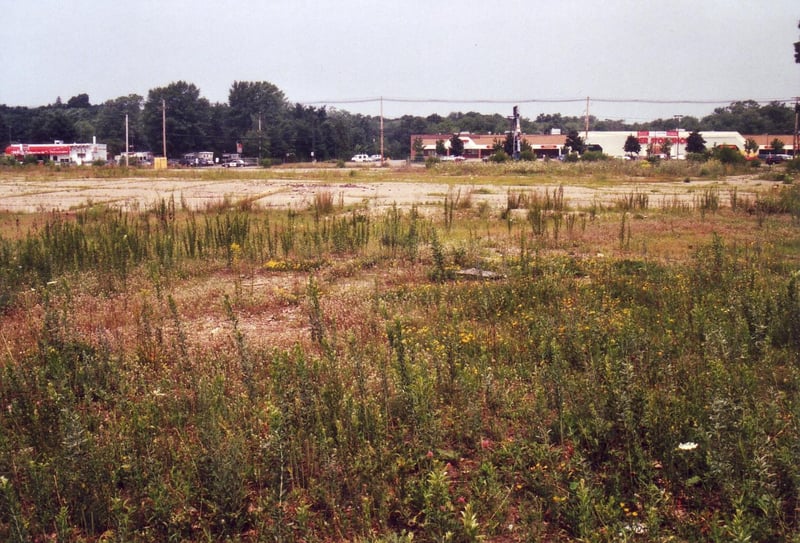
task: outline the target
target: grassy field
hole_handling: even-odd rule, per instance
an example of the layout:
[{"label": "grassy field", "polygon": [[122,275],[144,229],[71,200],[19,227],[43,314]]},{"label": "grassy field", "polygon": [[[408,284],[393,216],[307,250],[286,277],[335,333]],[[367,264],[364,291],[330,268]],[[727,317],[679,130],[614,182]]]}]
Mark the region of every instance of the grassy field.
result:
[{"label": "grassy field", "polygon": [[[529,165],[463,165],[394,169],[295,169],[278,172],[282,178],[440,183],[450,187],[421,206],[344,205],[333,190],[316,189],[305,208],[265,209],[252,200],[230,197],[199,211],[167,198],[134,212],[90,203],[69,213],[0,214],[0,541],[340,541],[379,542],[442,541],[800,541],[800,188],[784,170],[732,171],[719,163]],[[21,185],[84,176],[88,179],[154,175],[119,169],[62,170],[32,167],[0,171]],[[638,188],[643,181],[694,183],[702,178],[720,181],[681,200]],[[617,188],[612,199],[577,205],[564,195],[563,184]],[[276,176],[276,170],[242,172],[166,172],[165,176]],[[764,181],[744,193],[730,180],[744,176]],[[476,184],[502,195],[501,206],[487,204]]]}]

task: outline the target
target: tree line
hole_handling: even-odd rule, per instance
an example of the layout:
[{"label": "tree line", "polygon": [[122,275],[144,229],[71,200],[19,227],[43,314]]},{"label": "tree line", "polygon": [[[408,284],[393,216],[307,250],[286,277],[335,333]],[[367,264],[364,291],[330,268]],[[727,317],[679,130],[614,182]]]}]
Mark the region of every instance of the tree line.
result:
[{"label": "tree line", "polygon": [[[283,161],[294,161],[346,159],[356,153],[377,154],[381,148],[380,117],[350,113],[340,109],[291,103],[280,89],[270,82],[235,81],[230,88],[227,103],[211,103],[194,84],[182,80],[149,90],[147,97],[133,94],[112,99],[100,104],[91,104],[88,94],[79,94],[64,102],[59,98],[52,104],[40,107],[0,106],[0,140],[4,147],[11,143],[44,143],[60,140],[67,142],[89,142],[95,136],[98,142],[107,144],[110,157],[119,154],[125,149],[126,114],[131,151],[151,151],[158,156],[162,153],[165,130],[167,157],[176,158],[193,151],[212,151],[218,154],[234,153],[240,145],[244,155]],[[461,132],[504,134],[510,123],[505,115],[455,112],[446,116],[432,114],[425,117],[408,115],[384,120],[384,155],[402,159],[410,155],[410,135],[427,133],[450,134]],[[794,131],[794,109],[779,102],[764,105],[751,100],[734,102],[702,118],[683,116],[679,127],[686,130],[731,130],[746,134],[788,134]],[[556,128],[565,134],[585,129],[586,118],[557,114],[540,114],[534,118],[521,118],[521,129],[526,134],[549,133]],[[678,121],[671,118],[633,124],[589,116],[590,130],[668,130],[677,128]]]}]

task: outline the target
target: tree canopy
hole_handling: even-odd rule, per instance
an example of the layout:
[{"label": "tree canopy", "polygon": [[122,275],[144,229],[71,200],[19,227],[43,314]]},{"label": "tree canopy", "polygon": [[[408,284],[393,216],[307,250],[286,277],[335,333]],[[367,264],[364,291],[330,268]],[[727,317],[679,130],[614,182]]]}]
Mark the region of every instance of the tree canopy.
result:
[{"label": "tree canopy", "polygon": [[585,143],[583,139],[579,134],[577,130],[572,130],[568,132],[566,137],[565,146],[569,148],[571,152],[580,154],[584,152],[586,148]]},{"label": "tree canopy", "polygon": [[705,145],[706,141],[698,131],[693,131],[686,137],[686,146],[685,148],[687,153],[701,153],[705,151],[706,147]]},{"label": "tree canopy", "polygon": [[451,155],[456,156],[462,156],[464,152],[464,144],[458,134],[454,134],[450,139],[450,145],[451,143],[450,149]]},{"label": "tree canopy", "polygon": [[629,135],[626,140],[624,146],[624,152],[628,154],[636,154],[638,155],[641,151],[641,144],[636,136],[632,135]]},{"label": "tree canopy", "polygon": [[[0,144],[87,140],[94,136],[101,142],[107,143],[112,156],[125,150],[125,118],[127,114],[131,150],[147,150],[162,154],[162,103],[165,107],[167,156],[178,157],[185,152],[205,150],[221,153],[235,152],[240,143],[245,155],[285,160],[309,160],[312,155],[316,160],[345,159],[356,153],[378,154],[381,148],[380,117],[354,114],[338,109],[291,103],[277,86],[267,81],[236,81],[230,86],[227,102],[212,104],[193,83],[177,81],[151,90],[145,98],[131,93],[94,106],[86,93],[77,94],[64,102],[59,98],[49,105],[31,108],[0,105]],[[498,144],[507,143],[508,119],[500,114],[483,114],[471,111],[384,119],[384,153],[391,158],[410,156],[412,134],[456,134],[464,132],[497,134]],[[791,134],[794,129],[794,109],[781,103],[760,104],[750,100],[734,102],[701,119],[684,116],[680,127],[686,130],[729,130],[747,134]],[[587,120],[583,117],[541,113],[533,118],[521,118],[521,130],[527,134],[547,134],[557,130],[567,135],[567,146],[578,152],[585,150],[585,143],[580,136]],[[628,124],[620,120],[589,117],[590,130],[675,130],[677,119],[656,119],[647,123]],[[459,144],[455,143],[450,154],[455,154]]]}]

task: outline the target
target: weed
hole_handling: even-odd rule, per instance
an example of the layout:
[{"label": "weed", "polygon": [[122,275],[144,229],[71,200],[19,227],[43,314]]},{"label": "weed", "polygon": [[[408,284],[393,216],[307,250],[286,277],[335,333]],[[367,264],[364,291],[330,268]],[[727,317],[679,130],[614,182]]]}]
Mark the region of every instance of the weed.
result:
[{"label": "weed", "polygon": [[318,217],[322,215],[327,215],[332,213],[334,209],[334,198],[332,192],[328,190],[324,190],[315,192],[312,206],[315,216]]},{"label": "weed", "polygon": [[[431,207],[354,208],[325,204],[281,211],[231,203],[193,212],[167,199],[145,210],[122,211],[96,206],[74,213],[0,217],[0,540],[307,540],[393,541],[740,540],[777,541],[797,539],[798,426],[800,278],[797,272],[797,188],[783,185],[746,196],[730,191],[731,210],[722,209],[714,188],[691,199],[672,194],[637,224],[637,239],[646,240],[647,257],[631,254],[632,222],[650,202],[630,188],[624,206],[596,201],[588,212],[571,212],[563,192],[554,186],[507,196],[505,215],[472,209],[456,189]],[[404,172],[418,176],[527,176],[545,182],[578,176],[698,177],[699,167],[717,169],[715,164],[548,164],[476,165]],[[495,280],[467,281],[452,273],[455,266],[497,270]],[[315,176],[346,179],[348,174],[333,167]],[[359,169],[358,176],[386,175]]]},{"label": "weed", "polygon": [[648,208],[649,202],[649,196],[645,193],[636,190],[628,194],[621,196],[617,201],[617,208],[622,211],[644,210]]}]

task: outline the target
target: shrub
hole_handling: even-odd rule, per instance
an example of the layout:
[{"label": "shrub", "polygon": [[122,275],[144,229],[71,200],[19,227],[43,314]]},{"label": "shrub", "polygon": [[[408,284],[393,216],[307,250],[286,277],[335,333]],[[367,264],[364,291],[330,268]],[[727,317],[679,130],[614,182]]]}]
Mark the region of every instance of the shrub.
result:
[{"label": "shrub", "polygon": [[729,147],[715,147],[711,153],[713,158],[715,158],[723,164],[744,164],[746,160],[743,154],[737,149]]},{"label": "shrub", "polygon": [[497,150],[492,156],[491,154],[490,160],[495,163],[503,163],[509,161],[510,159],[509,155],[503,150]]},{"label": "shrub", "polygon": [[431,168],[441,162],[439,158],[434,156],[430,156],[425,159],[425,164],[426,168]]},{"label": "shrub", "polygon": [[685,156],[687,160],[693,162],[706,162],[710,156],[706,152],[702,152],[700,153],[689,153]]},{"label": "shrub", "polygon": [[595,162],[608,159],[607,155],[606,155],[601,151],[587,151],[579,158],[583,161],[588,162]]}]

